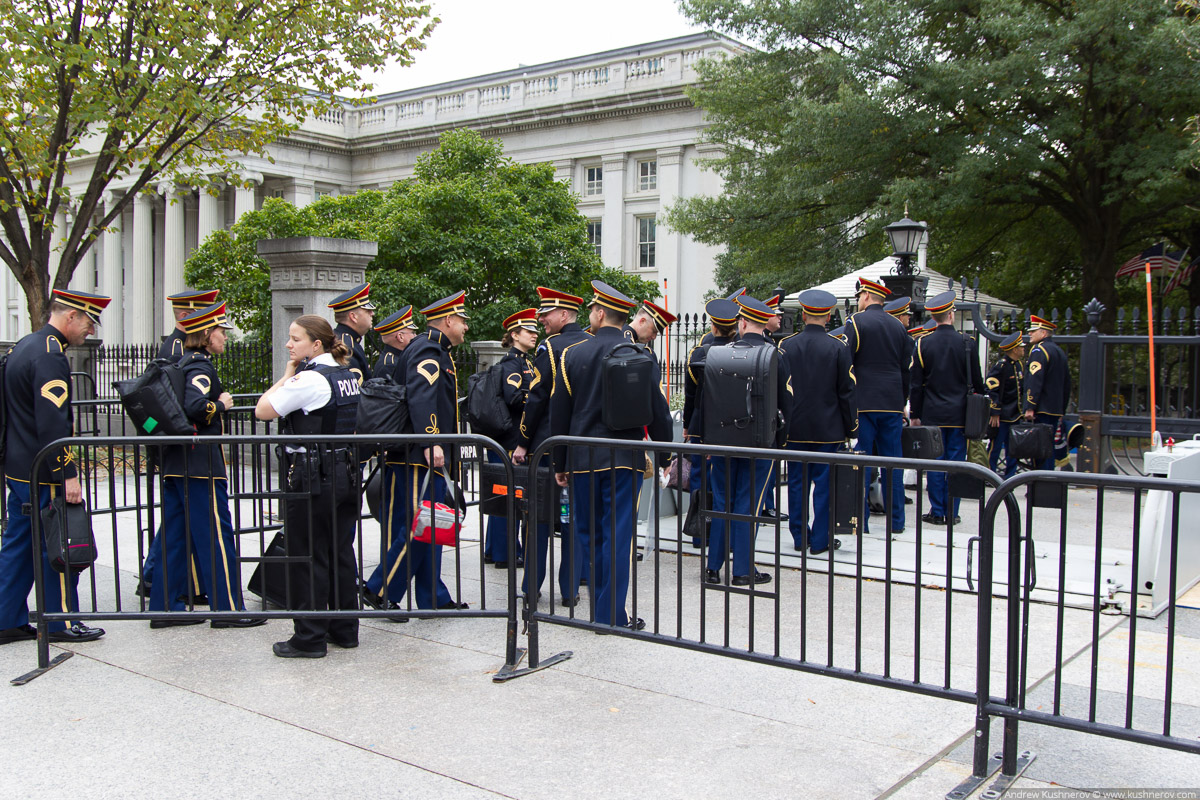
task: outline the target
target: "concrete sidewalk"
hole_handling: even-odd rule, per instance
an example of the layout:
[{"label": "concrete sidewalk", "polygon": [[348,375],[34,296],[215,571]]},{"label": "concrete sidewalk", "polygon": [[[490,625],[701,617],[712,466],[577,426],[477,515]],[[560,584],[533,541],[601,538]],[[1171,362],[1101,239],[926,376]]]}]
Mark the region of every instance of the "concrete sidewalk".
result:
[{"label": "concrete sidewalk", "polygon": [[[151,631],[145,622],[103,623],[109,634],[100,641],[72,647],[78,655],[24,687],[0,686],[1,797],[325,797],[702,798],[940,798],[969,774],[974,711],[971,705],[553,625],[541,625],[542,656],[569,649],[575,657],[545,671],[500,685],[490,679],[504,661],[504,621],[444,619],[364,623],[357,650],[331,648],[327,659],[295,661],[274,658],[269,645],[290,635],[290,623],[276,620],[259,629],[215,631],[203,626]],[[1024,724],[1020,744],[1038,755],[1018,786],[1117,787],[1200,787],[1200,759],[1185,754]],[[1200,612],[1180,608],[1176,624],[1173,723],[1177,735],[1200,733]],[[1066,657],[1074,656],[1062,674],[1063,702],[1086,704],[1093,613],[1066,608],[1063,623]],[[1049,702],[1052,659],[1044,641],[1056,622],[1049,606],[1031,618],[1030,706]],[[1120,672],[1128,618],[1101,616],[1101,677]],[[13,678],[37,665],[34,644],[0,646],[0,675]],[[1151,662],[1165,640],[1165,620],[1138,620],[1138,662]],[[970,682],[973,652],[954,651],[954,685]],[[1139,677],[1139,709],[1152,711],[1162,687]],[[1101,713],[1121,713],[1117,689],[1101,681]],[[846,624],[834,631],[834,651],[853,650],[854,630]],[[503,573],[487,568],[488,597],[500,597]],[[926,653],[923,680],[937,680],[937,659]],[[792,592],[801,574],[784,570],[780,591]],[[833,594],[854,593],[853,580],[837,577]],[[473,544],[466,545],[463,560],[477,559]],[[991,745],[999,750],[998,724]]]}]

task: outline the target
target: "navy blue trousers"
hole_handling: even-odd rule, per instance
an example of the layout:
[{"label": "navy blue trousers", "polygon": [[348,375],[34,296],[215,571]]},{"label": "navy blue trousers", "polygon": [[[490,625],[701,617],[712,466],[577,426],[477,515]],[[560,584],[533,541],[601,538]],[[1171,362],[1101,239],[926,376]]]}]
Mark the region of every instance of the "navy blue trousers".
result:
[{"label": "navy blue trousers", "polygon": [[[1051,426],[1051,436],[1052,442],[1061,422],[1061,417],[1048,414],[1036,413],[1034,421],[1037,424],[1045,424]],[[1055,470],[1055,458],[1052,451],[1051,455],[1045,459],[1039,461],[1035,467],[1039,470],[1051,471]]]},{"label": "navy blue trousers", "polygon": [[625,606],[630,581],[631,551],[637,515],[636,501],[643,481],[641,472],[630,469],[606,469],[595,472],[577,473],[572,476],[572,523],[576,530],[576,547],[581,540],[590,548],[594,536],[595,552],[593,594],[595,605],[595,621],[602,624],[625,625],[629,621]]},{"label": "navy blue trousers", "polygon": [[[510,558],[508,543],[508,518],[501,516],[488,516],[484,544],[484,555],[495,562],[508,562]],[[494,451],[489,448],[486,452],[487,461],[491,463],[502,463],[502,458]],[[520,535],[520,523],[519,518],[516,522],[517,528],[517,536],[515,553],[519,554],[523,552]]]},{"label": "navy blue trousers", "polygon": [[1017,460],[1010,455],[1008,446],[1009,434],[1013,423],[1000,421],[996,434],[991,443],[989,458],[989,465],[992,470],[1000,474],[997,468],[1001,450],[1004,450],[1005,466],[1002,476],[1005,480],[1016,474],[1017,466]]},{"label": "navy blue trousers", "polygon": [[381,516],[384,520],[383,530],[384,558],[365,583],[367,588],[377,596],[383,596],[383,585],[387,585],[387,601],[400,604],[412,581],[417,609],[434,609],[452,602],[453,598],[440,576],[442,547],[411,540],[411,524],[415,508],[421,500],[442,501],[446,494],[445,482],[439,472],[434,474],[424,496],[417,498],[428,467],[387,464],[385,468]]},{"label": "navy blue trousers", "polygon": [[[229,511],[226,481],[222,479],[169,477],[163,480],[163,519],[162,542],[165,546],[165,559],[155,571],[148,602],[151,611],[185,610],[190,567],[197,571],[200,584],[208,595],[211,609],[220,611],[244,610],[238,553]],[[188,536],[192,547],[188,551]]]},{"label": "navy blue trousers", "polygon": [[[858,449],[868,455],[877,455],[884,458],[898,458],[902,456],[901,435],[903,424],[902,414],[889,412],[859,412]],[[892,497],[891,520],[893,533],[903,532],[905,525],[905,496],[903,482],[903,469],[887,469],[883,471],[885,481],[889,472],[891,476]],[[864,498],[864,532],[870,528],[866,521],[870,516],[868,503]],[[871,469],[868,484],[874,479],[875,469]],[[887,502],[887,487],[884,483],[884,502]]]},{"label": "navy blue trousers", "polygon": [[[710,461],[710,487],[713,511],[753,515],[757,515],[763,507],[763,499],[774,470],[774,462],[769,459],[759,459],[712,457]],[[732,550],[733,576],[749,576],[753,571],[753,558],[754,542],[757,526],[745,521],[736,521],[714,518],[709,528],[707,566],[711,570],[719,570],[725,561],[728,546]]]},{"label": "navy blue trousers", "polygon": [[[28,597],[35,583],[32,533],[30,517],[21,512],[22,505],[30,502],[30,483],[8,479],[7,526],[0,544],[0,629],[20,627],[29,623]],[[79,573],[69,574],[59,573],[51,567],[43,538],[41,552],[44,585],[45,611],[55,613],[63,611],[63,597],[67,598],[68,610],[79,609],[77,590]],[[51,486],[40,486],[37,512],[49,505],[51,498]],[[49,631],[60,631],[66,629],[66,622],[56,621],[49,624]]]},{"label": "navy blue trousers", "polygon": [[[928,472],[927,491],[930,503],[930,514],[937,516],[958,516],[961,499],[956,496],[953,500],[953,512],[947,510],[950,508],[947,472]],[[963,428],[958,427],[940,427],[944,450],[940,460],[962,462],[966,460],[966,441]]]},{"label": "navy blue trousers", "polygon": [[[820,551],[828,548],[830,539],[829,490],[830,465],[826,463],[793,461],[788,465],[789,526],[796,549],[803,549],[806,545],[813,550]],[[834,453],[837,447],[837,443],[810,443],[788,442],[787,449],[804,452]],[[815,483],[812,514],[807,513],[810,489]]]}]

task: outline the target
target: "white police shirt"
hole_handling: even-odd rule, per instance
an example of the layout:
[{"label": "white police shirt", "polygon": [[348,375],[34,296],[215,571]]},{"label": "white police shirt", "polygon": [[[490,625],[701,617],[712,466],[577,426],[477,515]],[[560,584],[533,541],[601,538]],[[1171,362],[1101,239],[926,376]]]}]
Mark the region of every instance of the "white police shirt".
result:
[{"label": "white police shirt", "polygon": [[[273,409],[282,417],[299,410],[308,413],[323,408],[331,401],[332,393],[329,381],[316,371],[307,369],[298,372],[284,383],[267,398]],[[324,353],[308,362],[313,364],[331,366],[340,366],[331,354]]]}]

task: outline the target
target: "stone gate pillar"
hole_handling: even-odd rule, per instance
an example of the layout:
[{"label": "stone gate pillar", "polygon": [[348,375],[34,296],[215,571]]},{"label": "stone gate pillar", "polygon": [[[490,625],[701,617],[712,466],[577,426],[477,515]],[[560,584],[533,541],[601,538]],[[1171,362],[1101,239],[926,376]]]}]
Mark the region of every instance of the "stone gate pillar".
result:
[{"label": "stone gate pillar", "polygon": [[257,244],[257,253],[269,264],[272,317],[271,339],[272,351],[273,380],[278,380],[286,366],[287,352],[284,347],[291,321],[304,314],[316,314],[332,321],[332,313],[326,305],[333,297],[365,281],[365,268],[376,256],[378,249],[377,242],[323,237],[295,237],[295,238],[260,240]]}]

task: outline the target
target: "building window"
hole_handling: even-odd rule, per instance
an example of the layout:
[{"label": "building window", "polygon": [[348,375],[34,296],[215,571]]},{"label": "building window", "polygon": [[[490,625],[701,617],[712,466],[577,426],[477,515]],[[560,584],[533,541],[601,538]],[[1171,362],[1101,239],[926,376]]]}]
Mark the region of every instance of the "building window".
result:
[{"label": "building window", "polygon": [[656,220],[654,216],[637,218],[638,240],[638,269],[653,269],[655,265],[655,254]]},{"label": "building window", "polygon": [[603,191],[603,170],[602,166],[596,166],[594,167],[585,167],[585,173],[584,196],[602,195]]},{"label": "building window", "polygon": [[638,161],[638,191],[648,191],[657,189],[657,160]]},{"label": "building window", "polygon": [[587,222],[587,239],[598,258],[601,254],[602,232],[602,222],[598,220]]}]

